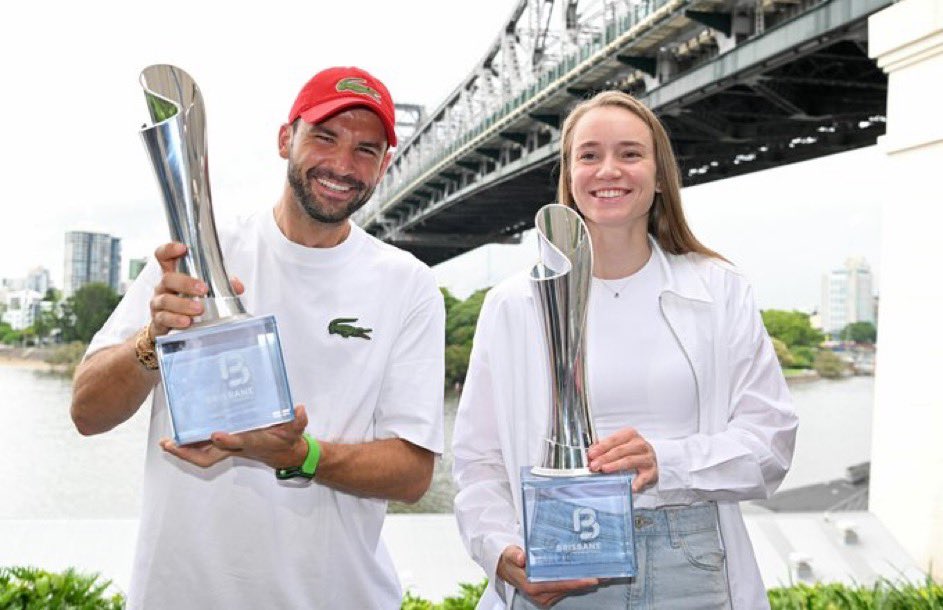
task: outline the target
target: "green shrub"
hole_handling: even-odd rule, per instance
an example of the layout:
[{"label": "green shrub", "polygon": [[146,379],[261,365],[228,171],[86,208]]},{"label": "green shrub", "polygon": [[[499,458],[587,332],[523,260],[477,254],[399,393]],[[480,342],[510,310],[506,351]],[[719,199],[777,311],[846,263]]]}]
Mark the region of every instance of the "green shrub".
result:
[{"label": "green shrub", "polygon": [[476,584],[460,583],[461,593],[457,596],[446,597],[440,604],[436,604],[407,592],[401,606],[401,610],[474,610],[488,583],[487,578]]},{"label": "green shrub", "polygon": [[848,364],[832,351],[822,349],[816,356],[813,366],[817,373],[824,378],[838,378],[844,375],[848,368]]},{"label": "green shrub", "polygon": [[88,575],[77,573],[72,567],[61,573],[52,573],[32,567],[9,567],[0,569],[0,610],[122,610],[125,606],[124,598],[119,594],[106,596],[106,590],[111,585],[110,581],[99,581],[98,574]]},{"label": "green shrub", "polygon": [[[881,581],[870,587],[861,586],[851,587],[841,584],[817,584],[813,585],[799,584],[788,587],[769,589],[768,596],[772,610],[943,610],[943,587],[929,579],[922,585]],[[446,598],[441,604],[435,604],[407,592],[400,610],[473,610],[487,585],[487,579],[476,585],[461,584],[462,593],[458,596]]]},{"label": "green shrub", "polygon": [[795,346],[790,350],[793,356],[794,364],[794,368],[811,369],[816,356],[816,350],[806,346]]},{"label": "green shrub", "polygon": [[768,596],[772,610],[938,610],[943,608],[943,587],[929,579],[921,587],[910,583],[894,583],[887,581],[881,581],[870,587],[861,586],[851,587],[840,584],[817,584],[813,585],[799,584],[786,588],[769,589]]}]

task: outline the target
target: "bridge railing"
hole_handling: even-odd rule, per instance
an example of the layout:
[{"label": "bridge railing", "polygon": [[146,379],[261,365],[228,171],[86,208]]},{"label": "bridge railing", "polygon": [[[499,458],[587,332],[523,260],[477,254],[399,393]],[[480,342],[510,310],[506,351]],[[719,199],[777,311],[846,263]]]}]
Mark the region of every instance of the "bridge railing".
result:
[{"label": "bridge railing", "polygon": [[[599,11],[586,10],[581,18],[579,30],[558,35],[556,45],[536,69],[520,68],[520,56],[532,51],[528,46],[529,35],[525,32],[505,35],[499,56],[489,57],[489,66],[482,65],[456,91],[400,149],[370,202],[356,214],[355,220],[364,227],[380,221],[381,214],[446,165],[460,158],[493,136],[528,109],[538,105],[544,96],[562,87],[614,49],[606,49],[617,42],[620,47],[654,23],[686,4],[688,0],[624,0],[617,2],[599,2]],[[543,0],[521,0],[537,7]],[[507,43],[512,38],[524,41],[513,46]],[[441,133],[449,134],[444,138],[436,137]]]}]

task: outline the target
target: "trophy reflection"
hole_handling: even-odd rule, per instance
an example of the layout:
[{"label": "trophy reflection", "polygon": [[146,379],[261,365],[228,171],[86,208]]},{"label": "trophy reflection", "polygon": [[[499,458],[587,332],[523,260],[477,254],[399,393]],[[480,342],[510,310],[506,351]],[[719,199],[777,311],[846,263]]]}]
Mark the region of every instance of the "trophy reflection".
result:
[{"label": "trophy reflection", "polygon": [[294,410],[274,315],[250,317],[232,289],[223,262],[212,210],[208,171],[205,106],[198,86],[184,70],[170,65],[152,65],[141,72],[140,79],[153,125],[144,127],[140,132],[158,181],[173,242],[182,242],[188,247],[180,270],[203,281],[209,289],[203,300],[204,312],[190,328],[157,338],[156,351],[175,441],[182,445],[208,439],[213,431],[236,433],[294,420]]},{"label": "trophy reflection", "polygon": [[565,205],[551,204],[540,209],[535,217],[540,259],[531,271],[530,280],[542,321],[550,370],[551,392],[550,415],[540,465],[521,469],[527,578],[535,582],[567,579],[634,576],[636,572],[632,519],[631,475],[627,473],[591,474],[587,452],[596,439],[585,383],[585,329],[592,274],[592,247],[588,230],[577,212]]}]

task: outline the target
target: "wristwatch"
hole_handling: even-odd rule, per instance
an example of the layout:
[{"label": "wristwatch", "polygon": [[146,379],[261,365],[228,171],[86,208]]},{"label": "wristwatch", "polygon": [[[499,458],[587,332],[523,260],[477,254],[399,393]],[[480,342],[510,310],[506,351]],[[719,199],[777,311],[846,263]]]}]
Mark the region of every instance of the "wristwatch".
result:
[{"label": "wristwatch", "polygon": [[302,435],[308,446],[308,451],[304,461],[301,466],[288,468],[275,469],[275,474],[277,479],[282,480],[298,477],[308,479],[313,479],[319,462],[321,451],[320,446],[316,439],[307,433]]},{"label": "wristwatch", "polygon": [[151,325],[147,324],[137,333],[135,341],[135,351],[138,362],[146,369],[151,370],[155,370],[159,368],[159,362],[155,350],[155,340],[151,333],[150,329]]}]

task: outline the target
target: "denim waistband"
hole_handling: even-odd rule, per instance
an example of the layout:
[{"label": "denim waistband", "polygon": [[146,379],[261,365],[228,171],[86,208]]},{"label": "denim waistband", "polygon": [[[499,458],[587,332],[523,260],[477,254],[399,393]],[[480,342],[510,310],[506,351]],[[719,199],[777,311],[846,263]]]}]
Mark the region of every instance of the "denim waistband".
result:
[{"label": "denim waistband", "polygon": [[670,507],[664,507],[656,509],[633,509],[633,522],[635,536],[670,536],[718,529],[718,516],[716,503],[710,502],[690,506]]}]

